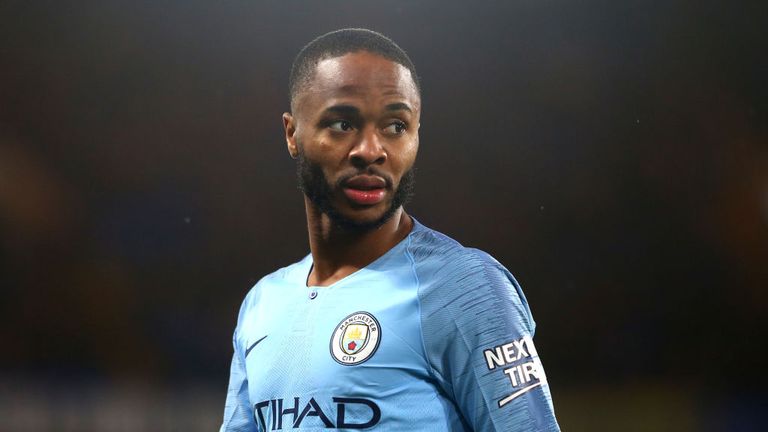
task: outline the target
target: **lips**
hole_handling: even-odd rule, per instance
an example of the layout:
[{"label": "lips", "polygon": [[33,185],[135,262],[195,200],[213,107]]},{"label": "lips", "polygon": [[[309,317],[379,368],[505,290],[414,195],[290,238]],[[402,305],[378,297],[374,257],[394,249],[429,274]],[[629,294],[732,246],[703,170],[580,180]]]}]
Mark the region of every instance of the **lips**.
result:
[{"label": "lips", "polygon": [[382,189],[386,187],[386,181],[382,178],[378,176],[364,175],[358,175],[349,179],[344,182],[344,187],[361,190],[365,190]]},{"label": "lips", "polygon": [[343,186],[343,190],[348,199],[359,205],[375,205],[383,200],[386,192],[387,182],[382,178],[377,176],[363,175],[359,175],[351,178],[344,182]]}]

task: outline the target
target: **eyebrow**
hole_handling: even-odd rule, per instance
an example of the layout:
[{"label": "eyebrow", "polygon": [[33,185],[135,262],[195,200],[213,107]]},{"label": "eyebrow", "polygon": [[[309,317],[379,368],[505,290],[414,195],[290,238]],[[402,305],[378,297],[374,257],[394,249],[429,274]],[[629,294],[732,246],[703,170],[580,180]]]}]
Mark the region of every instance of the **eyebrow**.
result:
[{"label": "eyebrow", "polygon": [[393,103],[388,105],[384,108],[388,111],[398,111],[402,110],[410,112],[412,112],[412,110],[407,103]]},{"label": "eyebrow", "polygon": [[[335,113],[345,115],[359,115],[360,111],[357,107],[350,105],[334,105],[325,109],[326,112]],[[405,111],[412,112],[412,110],[408,104],[400,102],[386,105],[385,108],[386,111]]]},{"label": "eyebrow", "polygon": [[324,110],[327,112],[348,115],[357,115],[361,112],[357,107],[349,105],[336,105],[328,107]]}]

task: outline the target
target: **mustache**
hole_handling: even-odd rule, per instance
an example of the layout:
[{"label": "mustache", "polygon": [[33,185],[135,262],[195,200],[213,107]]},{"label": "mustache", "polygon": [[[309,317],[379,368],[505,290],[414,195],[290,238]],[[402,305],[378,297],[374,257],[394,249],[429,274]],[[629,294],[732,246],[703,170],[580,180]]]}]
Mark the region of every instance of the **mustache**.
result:
[{"label": "mustache", "polygon": [[369,166],[364,169],[360,170],[351,170],[350,172],[342,174],[339,178],[335,183],[336,188],[340,188],[343,187],[344,183],[355,176],[362,175],[376,176],[382,178],[386,183],[386,189],[392,189],[393,185],[393,181],[391,176],[379,170],[378,168]]}]

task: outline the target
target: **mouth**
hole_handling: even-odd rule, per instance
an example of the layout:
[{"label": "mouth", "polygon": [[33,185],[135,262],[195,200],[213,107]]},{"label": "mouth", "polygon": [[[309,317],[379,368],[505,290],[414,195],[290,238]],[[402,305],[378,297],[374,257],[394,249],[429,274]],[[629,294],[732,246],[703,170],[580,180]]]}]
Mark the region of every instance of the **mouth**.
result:
[{"label": "mouth", "polygon": [[387,183],[382,177],[367,175],[357,175],[345,181],[342,188],[345,195],[349,200],[356,204],[363,206],[370,206],[380,203],[385,198]]}]

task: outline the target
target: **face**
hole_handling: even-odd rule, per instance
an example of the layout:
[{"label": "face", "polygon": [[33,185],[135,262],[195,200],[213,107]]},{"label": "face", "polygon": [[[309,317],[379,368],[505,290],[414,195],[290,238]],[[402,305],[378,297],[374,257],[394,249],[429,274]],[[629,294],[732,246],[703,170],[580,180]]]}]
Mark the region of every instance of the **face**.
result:
[{"label": "face", "polygon": [[413,169],[418,147],[418,133],[420,113],[420,99],[409,70],[403,66],[377,55],[366,52],[358,52],[320,61],[310,84],[296,96],[293,106],[294,113],[283,116],[289,153],[298,160],[297,168],[300,186],[313,205],[336,224],[346,228],[369,229],[377,227],[386,222],[407,199],[413,187]]}]

